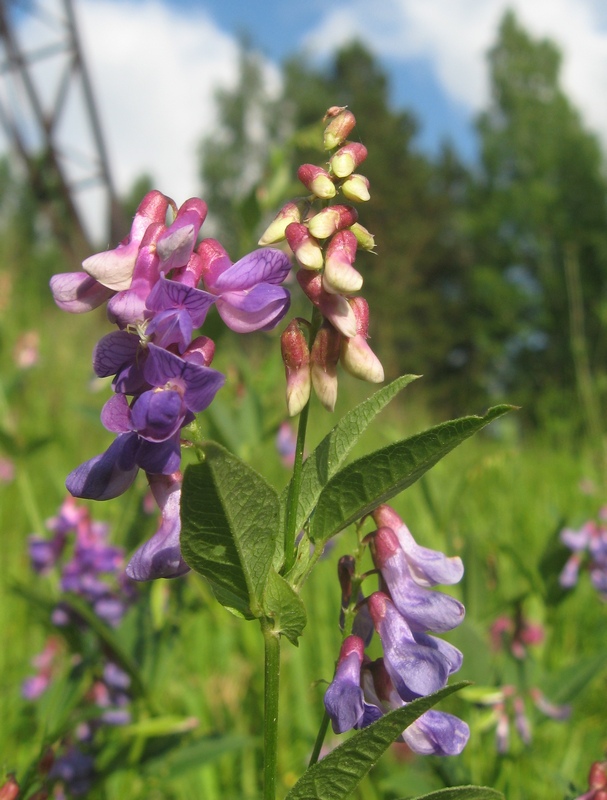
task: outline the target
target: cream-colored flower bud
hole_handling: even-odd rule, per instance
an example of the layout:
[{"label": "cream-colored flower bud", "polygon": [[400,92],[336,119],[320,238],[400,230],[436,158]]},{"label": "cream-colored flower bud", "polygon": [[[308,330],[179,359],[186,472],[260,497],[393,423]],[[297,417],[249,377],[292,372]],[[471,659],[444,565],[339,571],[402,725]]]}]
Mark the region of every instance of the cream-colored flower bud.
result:
[{"label": "cream-colored flower bud", "polygon": [[375,248],[374,236],[363,226],[356,222],[348,228],[355,235],[359,247],[364,250],[371,251]]},{"label": "cream-colored flower bud", "polygon": [[331,177],[327,171],[315,165],[309,164],[304,164],[298,168],[298,177],[305,187],[317,197],[323,199],[330,199],[334,197],[336,193],[336,187]]},{"label": "cream-colored flower bud", "polygon": [[323,289],[332,294],[349,294],[359,291],[363,284],[363,279],[359,272],[352,266],[356,256],[357,244],[355,235],[350,230],[343,230],[338,232],[333,236],[328,245],[325,260],[325,269],[323,275]]},{"label": "cream-colored flower bud", "polygon": [[286,399],[289,416],[296,416],[305,406],[309,399],[311,389],[310,354],[306,336],[302,329],[309,324],[303,319],[295,318],[287,327],[281,336],[281,352],[285,369],[287,383],[286,388]]},{"label": "cream-colored flower bud", "polygon": [[330,160],[330,167],[333,174],[340,178],[344,178],[350,176],[359,165],[366,159],[368,151],[365,146],[360,143],[354,142],[348,142],[335,153]]},{"label": "cream-colored flower bud", "polygon": [[318,270],[322,269],[324,262],[323,254],[320,244],[310,233],[307,226],[302,223],[292,223],[287,226],[285,233],[287,241],[299,264],[307,270]]},{"label": "cream-colored flower bud", "polygon": [[337,375],[337,365],[339,358],[341,336],[333,326],[325,322],[319,330],[315,339],[310,357],[311,373],[311,379],[314,390],[324,408],[331,412],[334,410],[337,397],[338,382]]},{"label": "cream-colored flower bud", "polygon": [[370,182],[365,176],[355,173],[347,178],[341,185],[341,189],[345,197],[349,200],[356,202],[367,202],[370,198],[370,194],[369,190]]},{"label": "cream-colored flower bud", "polygon": [[355,223],[358,217],[358,213],[354,207],[345,205],[333,205],[321,210],[310,219],[308,224],[308,228],[311,235],[319,239],[324,239],[343,229],[348,228]]},{"label": "cream-colored flower bud", "polygon": [[352,337],[341,341],[341,361],[344,368],[355,377],[369,382],[380,383],[384,381],[384,371],[380,361],[366,342],[367,337],[369,317],[368,303],[361,297],[356,297],[349,301],[356,320],[357,333]]},{"label": "cream-colored flower bud", "polygon": [[356,122],[354,114],[345,107],[331,107],[327,112],[324,118],[330,120],[325,129],[324,134],[324,149],[331,150],[343,144],[352,130],[355,126]]},{"label": "cream-colored flower bud", "polygon": [[301,216],[298,206],[292,202],[288,202],[280,211],[268,227],[258,242],[259,246],[265,246],[279,242],[284,240],[286,227],[293,222],[300,222]]}]

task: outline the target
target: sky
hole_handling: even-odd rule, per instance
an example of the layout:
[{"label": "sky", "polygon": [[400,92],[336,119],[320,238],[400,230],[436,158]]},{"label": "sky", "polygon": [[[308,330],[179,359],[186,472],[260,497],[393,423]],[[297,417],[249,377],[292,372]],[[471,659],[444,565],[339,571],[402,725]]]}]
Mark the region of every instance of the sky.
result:
[{"label": "sky", "polygon": [[[598,133],[607,153],[607,5],[604,0],[377,0],[308,0],[304,3],[288,3],[283,0],[73,0],[83,47],[99,111],[115,184],[120,193],[126,192],[141,173],[151,173],[158,188],[180,203],[199,191],[197,147],[202,137],[212,133],[216,123],[214,95],[218,87],[232,88],[237,80],[238,41],[244,34],[263,55],[269,91],[280,90],[280,64],[293,53],[305,52],[320,63],[341,45],[357,37],[376,55],[390,78],[392,105],[412,111],[421,125],[416,145],[431,156],[447,137],[465,159],[473,163],[476,152],[473,120],[489,101],[486,54],[495,39],[500,19],[509,7],[533,36],[553,38],[563,53],[562,85],[582,114],[588,128]],[[71,147],[85,149],[90,136],[75,91],[68,101],[57,134]],[[26,49],[47,45],[56,33],[48,24],[24,15],[18,29]],[[55,97],[60,58],[37,61],[33,77],[47,97]],[[89,226],[97,236],[100,230],[99,198],[81,193]],[[40,9],[53,12],[62,0],[37,0]],[[0,100],[18,109],[18,92],[0,96]],[[7,148],[0,135],[0,150]]]}]

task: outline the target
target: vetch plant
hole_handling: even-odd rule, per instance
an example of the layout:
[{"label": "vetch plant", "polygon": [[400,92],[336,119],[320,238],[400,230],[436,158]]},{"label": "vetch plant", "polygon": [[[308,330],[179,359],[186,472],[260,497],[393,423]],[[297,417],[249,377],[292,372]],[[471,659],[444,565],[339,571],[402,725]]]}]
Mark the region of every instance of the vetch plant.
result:
[{"label": "vetch plant", "polygon": [[[196,197],[179,206],[156,190],[145,196],[135,216],[130,233],[115,249],[86,258],[81,273],[56,275],[50,283],[57,305],[77,314],[107,303],[108,318],[118,329],[102,337],[92,361],[98,377],[112,377],[113,394],[104,406],[100,421],[116,437],[107,450],[74,469],[66,481],[71,495],[97,500],[115,499],[130,487],[140,470],[145,472],[162,517],[157,532],[133,554],[125,572],[136,581],[180,577],[193,569],[206,579],[218,602],[238,617],[258,622],[265,647],[263,798],[276,798],[279,712],[280,649],[284,640],[296,646],[308,619],[300,593],[327,544],[339,532],[371,516],[378,528],[359,542],[359,550],[370,549],[380,588],[363,599],[358,557],[340,569],[344,607],[343,641],[334,677],[325,696],[327,715],[315,744],[311,766],[287,794],[289,800],[346,798],[394,740],[402,738],[417,752],[451,755],[461,752],[470,733],[464,721],[432,707],[462,685],[446,683],[462,662],[458,649],[439,636],[461,623],[465,609],[456,599],[431,587],[459,582],[464,571],[460,560],[420,546],[386,502],[412,484],[451,450],[509,409],[501,405],[484,414],[447,422],[346,463],[350,451],[373,419],[415,376],[397,378],[347,413],[306,458],[306,437],[315,395],[328,412],[335,410],[340,368],[365,381],[382,384],[385,371],[368,343],[370,307],[360,294],[364,279],[354,263],[360,250],[374,250],[374,236],[359,223],[356,205],[370,201],[370,183],[359,171],[368,153],[362,143],[347,140],[356,122],[351,110],[334,106],[326,114],[324,165],[303,164],[297,172],[305,193],[284,205],[261,238],[259,248],[233,264],[219,241],[198,237],[208,208]],[[310,304],[311,316],[288,321],[281,338],[288,414],[299,417],[290,482],[281,494],[240,458],[216,443],[199,439],[193,421],[210,406],[226,378],[211,366],[216,345],[201,330],[213,305],[227,327],[242,335],[276,328],[288,311],[290,296],[283,284],[291,269]],[[317,763],[329,717],[336,731],[359,730]],[[364,650],[374,627],[382,642],[384,657],[369,663]],[[448,797],[492,798],[501,795],[489,789],[460,787]],[[181,471],[181,445],[194,447],[200,462]]]}]

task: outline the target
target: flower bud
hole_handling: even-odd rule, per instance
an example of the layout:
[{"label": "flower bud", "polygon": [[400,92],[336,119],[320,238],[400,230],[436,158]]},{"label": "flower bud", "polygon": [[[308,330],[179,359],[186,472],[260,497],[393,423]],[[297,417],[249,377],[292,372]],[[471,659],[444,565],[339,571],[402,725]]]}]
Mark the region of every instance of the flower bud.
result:
[{"label": "flower bud", "polygon": [[322,250],[319,243],[310,233],[306,225],[292,221],[287,227],[285,232],[287,241],[297,260],[301,266],[308,270],[320,270],[323,265],[323,257]]},{"label": "flower bud", "polygon": [[344,178],[351,175],[358,166],[366,159],[368,151],[365,146],[357,142],[348,142],[335,153],[330,160],[330,166],[333,174],[340,178]]},{"label": "flower bud", "polygon": [[355,336],[342,340],[341,347],[341,361],[344,368],[355,377],[369,382],[378,383],[384,381],[384,371],[381,363],[366,342],[369,316],[368,303],[362,298],[358,297],[350,300],[357,325],[357,332]]},{"label": "flower bud", "polygon": [[594,762],[591,766],[589,774],[589,789],[607,789],[607,762]]},{"label": "flower bud", "polygon": [[19,786],[13,775],[9,775],[7,780],[0,788],[0,800],[16,800],[19,796]]},{"label": "flower bud", "polygon": [[308,228],[311,235],[319,239],[324,239],[345,228],[348,228],[355,223],[358,217],[358,213],[355,208],[345,205],[335,205],[323,209],[311,218],[308,224]]},{"label": "flower bud", "polygon": [[326,321],[319,330],[314,341],[310,358],[311,368],[311,379],[315,392],[324,408],[330,412],[334,410],[337,397],[337,364],[339,360],[340,341],[341,337],[337,330]]},{"label": "flower bud", "polygon": [[198,364],[207,367],[212,363],[215,352],[215,343],[208,337],[202,335],[195,338],[189,345],[184,352],[182,356],[184,360]]},{"label": "flower bud", "polygon": [[356,257],[357,243],[355,235],[350,230],[343,230],[336,233],[330,241],[326,251],[325,266],[323,277],[323,288],[328,292],[334,294],[344,293],[348,294],[360,290],[363,284],[363,278],[352,265]]},{"label": "flower bud", "polygon": [[350,133],[356,125],[356,120],[354,114],[345,107],[333,106],[327,112],[324,118],[329,120],[324,132],[324,146],[325,150],[331,150],[341,145],[347,138]]},{"label": "flower bud", "polygon": [[287,382],[286,391],[286,399],[289,416],[296,416],[305,406],[309,399],[311,387],[310,370],[310,354],[306,337],[302,329],[302,325],[307,325],[306,321],[296,318],[287,327],[281,336],[281,353],[285,368]]},{"label": "flower bud", "polygon": [[370,198],[369,187],[371,182],[363,175],[353,173],[341,184],[341,189],[345,197],[349,200],[356,202],[367,202]]},{"label": "flower bud", "polygon": [[371,251],[375,248],[374,236],[365,228],[356,221],[349,229],[356,237],[358,245],[363,250]]},{"label": "flower bud", "polygon": [[342,335],[351,337],[356,335],[356,317],[347,299],[338,294],[330,294],[323,289],[321,275],[312,273],[308,271],[300,271],[295,275],[303,291],[310,300]]},{"label": "flower bud", "polygon": [[335,196],[336,192],[336,188],[331,177],[327,171],[315,165],[309,164],[305,164],[300,166],[297,173],[299,179],[307,189],[313,193],[316,197],[323,199],[329,199]]},{"label": "flower bud", "polygon": [[297,205],[293,202],[289,202],[282,208],[263,234],[258,243],[260,246],[265,246],[279,242],[284,240],[286,227],[292,222],[300,222],[301,216]]}]

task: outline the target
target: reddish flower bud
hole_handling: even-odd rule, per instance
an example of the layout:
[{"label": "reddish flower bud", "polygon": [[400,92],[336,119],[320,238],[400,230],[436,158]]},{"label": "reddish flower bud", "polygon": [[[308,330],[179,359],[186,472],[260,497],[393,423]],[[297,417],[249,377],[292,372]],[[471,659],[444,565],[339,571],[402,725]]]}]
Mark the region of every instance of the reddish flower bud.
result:
[{"label": "reddish flower bud", "polygon": [[355,223],[358,217],[358,213],[355,208],[345,205],[335,205],[323,209],[310,219],[308,226],[309,231],[311,235],[317,238],[322,239],[328,238],[338,231],[349,227]]},{"label": "reddish flower bud", "polygon": [[356,237],[358,245],[363,250],[371,251],[375,248],[374,236],[365,228],[357,222],[348,228]]},{"label": "reddish flower bud", "polygon": [[201,335],[193,340],[184,352],[182,356],[186,361],[195,363],[204,366],[210,366],[213,360],[215,352],[215,343],[208,337]]},{"label": "reddish flower bud", "polygon": [[285,231],[287,226],[293,222],[300,222],[301,217],[299,209],[295,203],[289,202],[282,208],[263,234],[258,243],[259,245],[264,246],[285,240]]},{"label": "reddish flower bud", "polygon": [[321,246],[310,233],[306,225],[301,223],[291,222],[287,227],[285,232],[287,241],[297,260],[301,266],[308,270],[320,270],[323,265],[323,256]]},{"label": "reddish flower bud", "polygon": [[330,150],[341,145],[347,138],[350,133],[356,125],[356,120],[354,114],[345,107],[341,107],[333,106],[327,112],[324,118],[329,120],[324,132],[324,149]]},{"label": "reddish flower bud", "polygon": [[305,320],[297,318],[290,323],[281,336],[281,351],[284,364],[287,382],[286,393],[287,408],[290,416],[295,416],[304,408],[309,399],[311,387],[310,368],[310,355],[307,340],[302,328],[308,324]]},{"label": "reddish flower bud", "polygon": [[331,412],[334,410],[337,397],[337,364],[339,360],[340,344],[341,336],[331,324],[324,322],[317,334],[313,345],[310,359],[311,363],[311,379],[315,392],[324,408]]},{"label": "reddish flower bud", "polygon": [[19,796],[19,786],[13,775],[9,775],[7,780],[0,788],[0,800],[16,800]]},{"label": "reddish flower bud", "polygon": [[356,202],[367,202],[370,198],[369,187],[371,182],[363,175],[353,173],[341,184],[341,189],[345,197],[349,200]]},{"label": "reddish flower bud", "polygon": [[356,319],[349,303],[343,296],[336,294],[330,294],[323,289],[321,274],[304,271],[299,271],[296,276],[305,294],[337,330],[345,336],[356,336]]},{"label": "reddish flower bud", "polygon": [[315,165],[309,164],[305,164],[300,166],[297,173],[299,179],[308,190],[318,197],[324,199],[329,199],[335,196],[336,192],[336,188],[331,177],[327,171]]},{"label": "reddish flower bud", "polygon": [[360,290],[363,284],[363,278],[352,265],[356,257],[357,243],[355,235],[350,230],[343,230],[336,233],[330,241],[326,251],[325,266],[323,277],[323,288],[328,292],[334,294],[344,293],[348,294]]},{"label": "reddish flower bud", "polygon": [[350,176],[359,165],[366,159],[368,151],[365,146],[357,142],[348,142],[335,153],[330,160],[330,166],[333,174],[340,178],[344,178]]},{"label": "reddish flower bud", "polygon": [[352,594],[352,582],[355,572],[355,560],[353,556],[349,555],[345,555],[338,560],[338,579],[340,584],[342,596],[342,608],[346,608],[350,602]]},{"label": "reddish flower bud", "polygon": [[589,774],[589,789],[607,789],[607,762],[594,762],[591,766]]},{"label": "reddish flower bud", "polygon": [[357,297],[350,300],[357,325],[357,332],[354,337],[343,340],[341,346],[341,360],[344,368],[355,377],[369,382],[378,383],[384,381],[384,371],[381,363],[366,342],[368,327],[369,315],[368,304],[363,298]]}]

